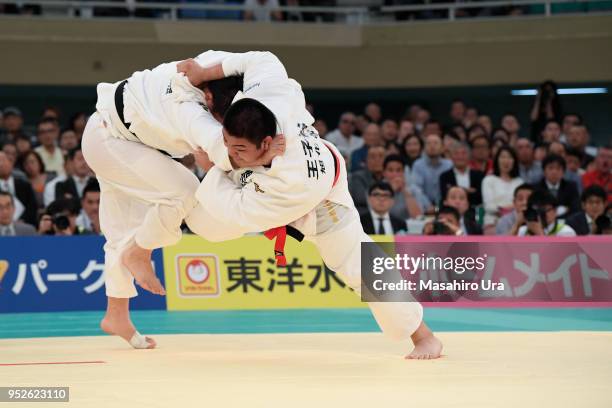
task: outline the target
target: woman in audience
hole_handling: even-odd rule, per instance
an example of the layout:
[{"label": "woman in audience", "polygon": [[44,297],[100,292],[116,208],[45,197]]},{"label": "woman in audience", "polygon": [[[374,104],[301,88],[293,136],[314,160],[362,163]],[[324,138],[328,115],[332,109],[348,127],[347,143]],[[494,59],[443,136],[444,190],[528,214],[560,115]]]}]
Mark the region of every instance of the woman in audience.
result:
[{"label": "woman in audience", "polygon": [[39,154],[33,150],[21,155],[18,161],[18,167],[22,169],[26,175],[34,190],[38,206],[38,208],[44,208],[43,196],[44,190],[47,183],[57,176],[55,172],[46,172],[44,164]]},{"label": "woman in audience", "polygon": [[483,203],[485,210],[485,217],[484,221],[485,227],[495,224],[499,217],[513,210],[513,193],[516,187],[522,184],[523,180],[519,176],[519,169],[517,157],[515,152],[510,146],[503,146],[498,151],[493,162],[493,174],[487,176],[483,179],[482,188]]}]

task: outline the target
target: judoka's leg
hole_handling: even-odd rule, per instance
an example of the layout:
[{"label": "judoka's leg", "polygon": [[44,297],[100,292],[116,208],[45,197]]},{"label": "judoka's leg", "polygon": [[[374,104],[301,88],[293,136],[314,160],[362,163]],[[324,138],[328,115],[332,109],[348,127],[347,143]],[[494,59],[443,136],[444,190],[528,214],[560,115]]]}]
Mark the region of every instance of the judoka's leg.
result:
[{"label": "judoka's leg", "polygon": [[[131,213],[130,217],[138,220],[138,225],[128,231],[116,249],[120,254],[120,259],[142,287],[158,294],[164,294],[163,287],[155,275],[150,263],[150,256],[153,249],[174,244],[181,238],[180,226],[184,217],[194,208],[197,202],[194,195],[199,183],[195,175],[179,163],[151,148],[142,144],[118,139],[112,137],[97,114],[93,114],[88,123],[83,139],[83,149],[86,160],[97,176],[132,201],[147,204],[143,213]],[[107,224],[113,224],[114,219],[110,215]]]},{"label": "judoka's leg", "polygon": [[[439,357],[442,349],[442,344],[433,334],[423,321],[423,308],[417,301],[412,302],[372,302],[368,304],[378,324],[385,335],[397,340],[406,340],[410,337],[415,345],[414,350],[406,358],[427,359]],[[373,242],[371,238],[364,233],[356,212],[351,211],[346,216],[353,218],[336,230],[333,228],[329,231],[316,236],[312,240],[317,247],[326,265],[340,276],[346,284],[354,290],[357,294],[361,294],[361,242]]]}]

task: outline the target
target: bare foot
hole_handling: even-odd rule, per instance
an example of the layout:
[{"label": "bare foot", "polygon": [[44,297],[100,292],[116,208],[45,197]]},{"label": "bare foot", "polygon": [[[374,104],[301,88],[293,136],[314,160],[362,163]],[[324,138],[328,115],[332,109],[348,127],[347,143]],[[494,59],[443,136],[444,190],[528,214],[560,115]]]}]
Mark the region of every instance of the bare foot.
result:
[{"label": "bare foot", "polygon": [[[106,314],[100,323],[101,329],[106,333],[110,335],[118,335],[129,343],[132,338],[136,332],[136,330],[129,318],[123,319],[114,318]],[[149,337],[145,337],[146,341],[148,344],[147,349],[152,349],[156,347],[156,343],[155,340]]]},{"label": "bare foot", "polygon": [[156,275],[151,264],[151,250],[140,248],[136,243],[132,243],[121,256],[121,261],[134,277],[137,283],[144,289],[152,293],[160,295],[165,295],[165,289]]},{"label": "bare foot", "polygon": [[421,360],[436,359],[440,357],[443,346],[441,341],[432,334],[430,335],[419,339],[414,341],[415,346],[413,350],[410,354],[405,357],[407,359],[417,359]]}]

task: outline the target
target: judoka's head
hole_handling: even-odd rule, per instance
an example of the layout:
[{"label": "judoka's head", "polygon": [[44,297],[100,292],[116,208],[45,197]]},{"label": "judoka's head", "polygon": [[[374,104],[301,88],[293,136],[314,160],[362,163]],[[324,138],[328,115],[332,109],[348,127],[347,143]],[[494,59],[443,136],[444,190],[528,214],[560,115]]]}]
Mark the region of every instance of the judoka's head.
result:
[{"label": "judoka's head", "polygon": [[242,91],[243,87],[243,76],[231,76],[203,84],[202,89],[205,95],[205,101],[207,106],[215,118],[221,123],[225,114],[229,108],[234,98],[238,91]]},{"label": "judoka's head", "polygon": [[250,163],[256,162],[265,155],[271,147],[271,144],[277,133],[277,125],[275,116],[266,106],[254,99],[248,98],[244,98],[232,104],[226,113],[223,120],[223,130],[224,142],[228,150],[230,156],[234,162],[242,167],[248,167]]}]

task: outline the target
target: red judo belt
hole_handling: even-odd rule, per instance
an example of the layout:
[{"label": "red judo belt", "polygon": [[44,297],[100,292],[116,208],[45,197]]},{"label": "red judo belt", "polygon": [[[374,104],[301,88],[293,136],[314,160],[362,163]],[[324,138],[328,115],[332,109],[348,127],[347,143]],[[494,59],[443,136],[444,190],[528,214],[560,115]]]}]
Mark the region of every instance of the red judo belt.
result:
[{"label": "red judo belt", "polygon": [[[276,239],[274,247],[274,250],[277,266],[285,266],[287,263],[284,250],[287,234],[301,242],[304,238],[303,234],[296,229],[290,226],[281,226],[283,227],[278,227],[267,230],[264,234],[269,240]],[[340,161],[337,155],[331,147],[324,142],[323,143],[329,150],[333,156],[335,172],[332,188],[335,187],[339,179],[340,173]]]}]

